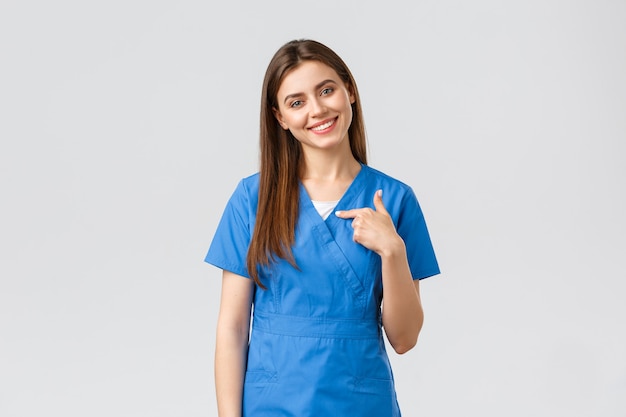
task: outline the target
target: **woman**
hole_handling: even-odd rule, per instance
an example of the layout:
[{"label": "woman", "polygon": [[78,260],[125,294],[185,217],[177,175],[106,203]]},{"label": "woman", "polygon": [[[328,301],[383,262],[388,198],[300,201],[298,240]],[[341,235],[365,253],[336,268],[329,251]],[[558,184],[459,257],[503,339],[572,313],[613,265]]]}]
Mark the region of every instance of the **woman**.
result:
[{"label": "woman", "polygon": [[[423,322],[418,280],[440,273],[421,210],[410,187],[367,166],[365,134],[357,86],[347,66],[332,50],[313,40],[300,40],[287,43],[276,52],[268,67],[263,84],[261,111],[261,157],[260,172],[242,180],[229,201],[205,260],[224,270],[215,357],[215,375],[219,416],[239,416],[400,416],[391,369],[382,336],[382,327],[395,352],[403,353],[414,347]],[[254,305],[252,327],[249,319]]]}]

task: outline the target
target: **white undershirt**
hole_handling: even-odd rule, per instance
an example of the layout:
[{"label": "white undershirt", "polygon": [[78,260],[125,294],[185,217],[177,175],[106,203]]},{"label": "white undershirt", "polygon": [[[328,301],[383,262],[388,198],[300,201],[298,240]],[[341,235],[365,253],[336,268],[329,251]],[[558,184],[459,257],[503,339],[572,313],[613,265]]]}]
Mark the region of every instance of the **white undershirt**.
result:
[{"label": "white undershirt", "polygon": [[331,214],[338,203],[340,201],[336,200],[338,201],[312,201],[313,204],[316,209],[320,215],[324,220]]}]

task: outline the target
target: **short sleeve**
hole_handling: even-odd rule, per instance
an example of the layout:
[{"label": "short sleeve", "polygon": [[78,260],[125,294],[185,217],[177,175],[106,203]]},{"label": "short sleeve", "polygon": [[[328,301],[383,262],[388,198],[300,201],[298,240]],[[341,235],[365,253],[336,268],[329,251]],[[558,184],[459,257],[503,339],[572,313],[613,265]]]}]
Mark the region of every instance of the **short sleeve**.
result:
[{"label": "short sleeve", "polygon": [[413,279],[423,279],[440,273],[438,264],[424,217],[417,199],[412,189],[409,188],[403,198],[401,211],[398,220],[397,231],[404,241],[406,246],[408,262]]},{"label": "short sleeve", "polygon": [[228,202],[222,216],[205,259],[206,262],[224,270],[249,278],[246,266],[246,259],[252,233],[251,229],[252,225],[250,220],[252,207],[250,197],[242,180],[238,185]]}]

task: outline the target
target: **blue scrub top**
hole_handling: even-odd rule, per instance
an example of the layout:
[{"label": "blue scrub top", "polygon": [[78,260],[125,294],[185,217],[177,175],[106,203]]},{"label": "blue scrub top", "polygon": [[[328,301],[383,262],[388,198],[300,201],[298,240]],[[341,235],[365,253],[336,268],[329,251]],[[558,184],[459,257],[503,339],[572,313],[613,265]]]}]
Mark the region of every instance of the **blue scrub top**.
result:
[{"label": "blue scrub top", "polygon": [[[351,220],[341,219],[332,214],[325,220],[317,212],[304,187],[300,185],[300,205],[293,251],[298,270],[281,258],[270,266],[260,268],[260,277],[267,290],[256,287],[246,375],[244,381],[243,416],[344,416],[375,417],[400,416],[391,369],[382,337],[380,307],[382,299],[381,259],[378,255],[353,241]],[[376,190],[383,189],[383,202],[405,244],[411,273],[414,279],[422,279],[439,273],[439,268],[420,206],[410,187],[366,165],[361,169],[335,208],[343,210],[373,206],[373,198]],[[247,277],[246,256],[253,230],[257,211],[259,174],[241,180],[227,205],[205,260],[222,269]]]}]

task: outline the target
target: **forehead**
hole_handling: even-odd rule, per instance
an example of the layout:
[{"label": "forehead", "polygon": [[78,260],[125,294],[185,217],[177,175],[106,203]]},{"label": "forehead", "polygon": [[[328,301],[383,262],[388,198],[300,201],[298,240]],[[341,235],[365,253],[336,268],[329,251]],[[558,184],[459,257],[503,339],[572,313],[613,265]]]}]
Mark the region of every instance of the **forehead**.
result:
[{"label": "forehead", "polygon": [[332,80],[339,84],[342,81],[334,69],[324,63],[317,61],[305,61],[287,73],[283,79],[278,90],[279,97],[295,93],[306,92],[315,88],[321,82],[325,80]]}]

